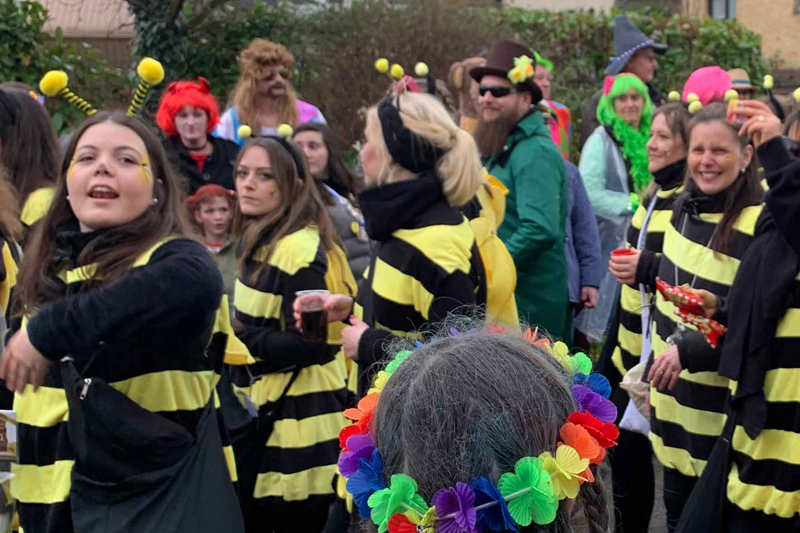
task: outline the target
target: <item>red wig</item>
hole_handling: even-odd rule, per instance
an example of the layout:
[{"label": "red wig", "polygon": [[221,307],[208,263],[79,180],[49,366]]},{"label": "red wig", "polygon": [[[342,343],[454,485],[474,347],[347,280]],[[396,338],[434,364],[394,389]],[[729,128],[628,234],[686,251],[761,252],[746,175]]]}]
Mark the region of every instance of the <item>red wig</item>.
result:
[{"label": "red wig", "polygon": [[198,81],[180,81],[170,83],[164,92],[160,102],[156,117],[156,121],[164,134],[171,137],[178,135],[174,122],[175,117],[185,106],[189,105],[205,111],[207,115],[207,133],[211,133],[218,124],[220,116],[217,100],[210,92],[210,83],[204,77],[198,77]]},{"label": "red wig", "polygon": [[234,209],[234,200],[235,194],[233,190],[226,189],[219,185],[215,184],[207,184],[198,188],[196,192],[185,200],[185,204],[189,209],[192,214],[197,211],[203,202],[219,197],[225,198],[228,202],[230,208]]}]

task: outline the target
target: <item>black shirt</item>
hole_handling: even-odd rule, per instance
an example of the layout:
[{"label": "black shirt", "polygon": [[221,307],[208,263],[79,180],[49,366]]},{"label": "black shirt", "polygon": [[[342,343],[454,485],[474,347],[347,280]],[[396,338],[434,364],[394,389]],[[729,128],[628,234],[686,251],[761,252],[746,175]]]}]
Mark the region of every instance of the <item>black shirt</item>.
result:
[{"label": "black shirt", "polygon": [[184,179],[186,191],[191,195],[202,186],[208,184],[216,184],[230,190],[234,190],[233,168],[240,148],[236,143],[209,135],[207,136],[208,142],[212,144],[213,149],[212,153],[206,156],[202,172],[181,141],[179,136],[169,137],[164,142],[165,149],[176,170]]}]

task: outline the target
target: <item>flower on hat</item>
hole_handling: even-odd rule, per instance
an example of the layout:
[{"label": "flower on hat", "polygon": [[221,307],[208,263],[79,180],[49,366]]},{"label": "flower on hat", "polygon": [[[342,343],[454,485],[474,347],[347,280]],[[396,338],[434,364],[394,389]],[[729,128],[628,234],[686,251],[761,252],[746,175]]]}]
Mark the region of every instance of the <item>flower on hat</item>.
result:
[{"label": "flower on hat", "polygon": [[346,450],[341,453],[338,462],[338,469],[341,474],[348,477],[357,471],[360,459],[370,459],[375,448],[375,444],[372,435],[368,433],[366,434],[358,434],[350,436],[347,440],[346,445]]},{"label": "flower on hat", "polygon": [[596,439],[590,435],[588,431],[583,427],[567,421],[562,427],[560,431],[560,436],[564,445],[568,445],[576,450],[581,458],[589,460],[591,464],[601,465],[605,457],[606,453],[604,448],[600,446]]},{"label": "flower on hat", "polygon": [[366,396],[359,401],[357,408],[350,408],[345,410],[343,414],[347,418],[356,422],[362,433],[368,432],[370,427],[373,414],[380,394],[374,393]]},{"label": "flower on hat", "polygon": [[515,84],[519,84],[525,81],[526,77],[523,69],[519,67],[515,67],[508,72],[507,76],[510,81]]},{"label": "flower on hat", "polygon": [[581,412],[588,412],[601,421],[608,423],[613,423],[617,415],[617,408],[611,401],[593,391],[588,387],[581,385],[572,385],[572,391],[573,397]]}]

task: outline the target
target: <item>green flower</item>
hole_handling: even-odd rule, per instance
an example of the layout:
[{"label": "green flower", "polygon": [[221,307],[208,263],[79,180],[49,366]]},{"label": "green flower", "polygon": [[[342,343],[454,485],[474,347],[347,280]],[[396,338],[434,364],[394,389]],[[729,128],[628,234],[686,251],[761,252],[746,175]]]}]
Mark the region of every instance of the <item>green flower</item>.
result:
[{"label": "green flower", "polygon": [[387,366],[385,370],[388,375],[391,375],[407,358],[413,352],[409,351],[401,351],[396,354],[394,358]]},{"label": "green flower", "polygon": [[368,504],[371,509],[371,518],[378,527],[379,533],[385,533],[388,528],[388,521],[395,513],[404,513],[409,510],[413,510],[424,516],[428,510],[428,506],[422,497],[417,494],[418,487],[416,481],[404,474],[396,474],[391,477],[390,486],[371,495],[368,500]]},{"label": "green flower", "polygon": [[586,354],[582,353],[577,353],[572,357],[570,361],[571,369],[572,374],[576,374],[581,373],[581,374],[590,375],[592,371],[592,363],[590,358]]},{"label": "green flower", "polygon": [[509,511],[512,517],[520,526],[527,527],[533,522],[542,525],[550,524],[555,519],[558,506],[558,501],[553,491],[552,481],[549,473],[543,470],[542,460],[532,457],[524,457],[515,464],[515,473],[507,473],[502,475],[499,480],[498,487],[500,492],[507,501]]}]

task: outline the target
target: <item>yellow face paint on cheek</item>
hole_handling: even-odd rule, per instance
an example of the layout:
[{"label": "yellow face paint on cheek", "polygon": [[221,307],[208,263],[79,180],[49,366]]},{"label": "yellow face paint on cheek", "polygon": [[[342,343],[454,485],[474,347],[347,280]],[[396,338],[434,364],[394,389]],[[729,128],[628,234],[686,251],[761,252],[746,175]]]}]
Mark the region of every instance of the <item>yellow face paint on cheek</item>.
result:
[{"label": "yellow face paint on cheek", "polygon": [[152,183],[153,179],[150,165],[149,160],[146,156],[140,165],[140,175],[143,183],[147,184]]},{"label": "yellow face paint on cheek", "polygon": [[68,168],[66,177],[68,181],[74,174],[75,170],[76,161],[74,158],[70,163],[70,164]]}]

